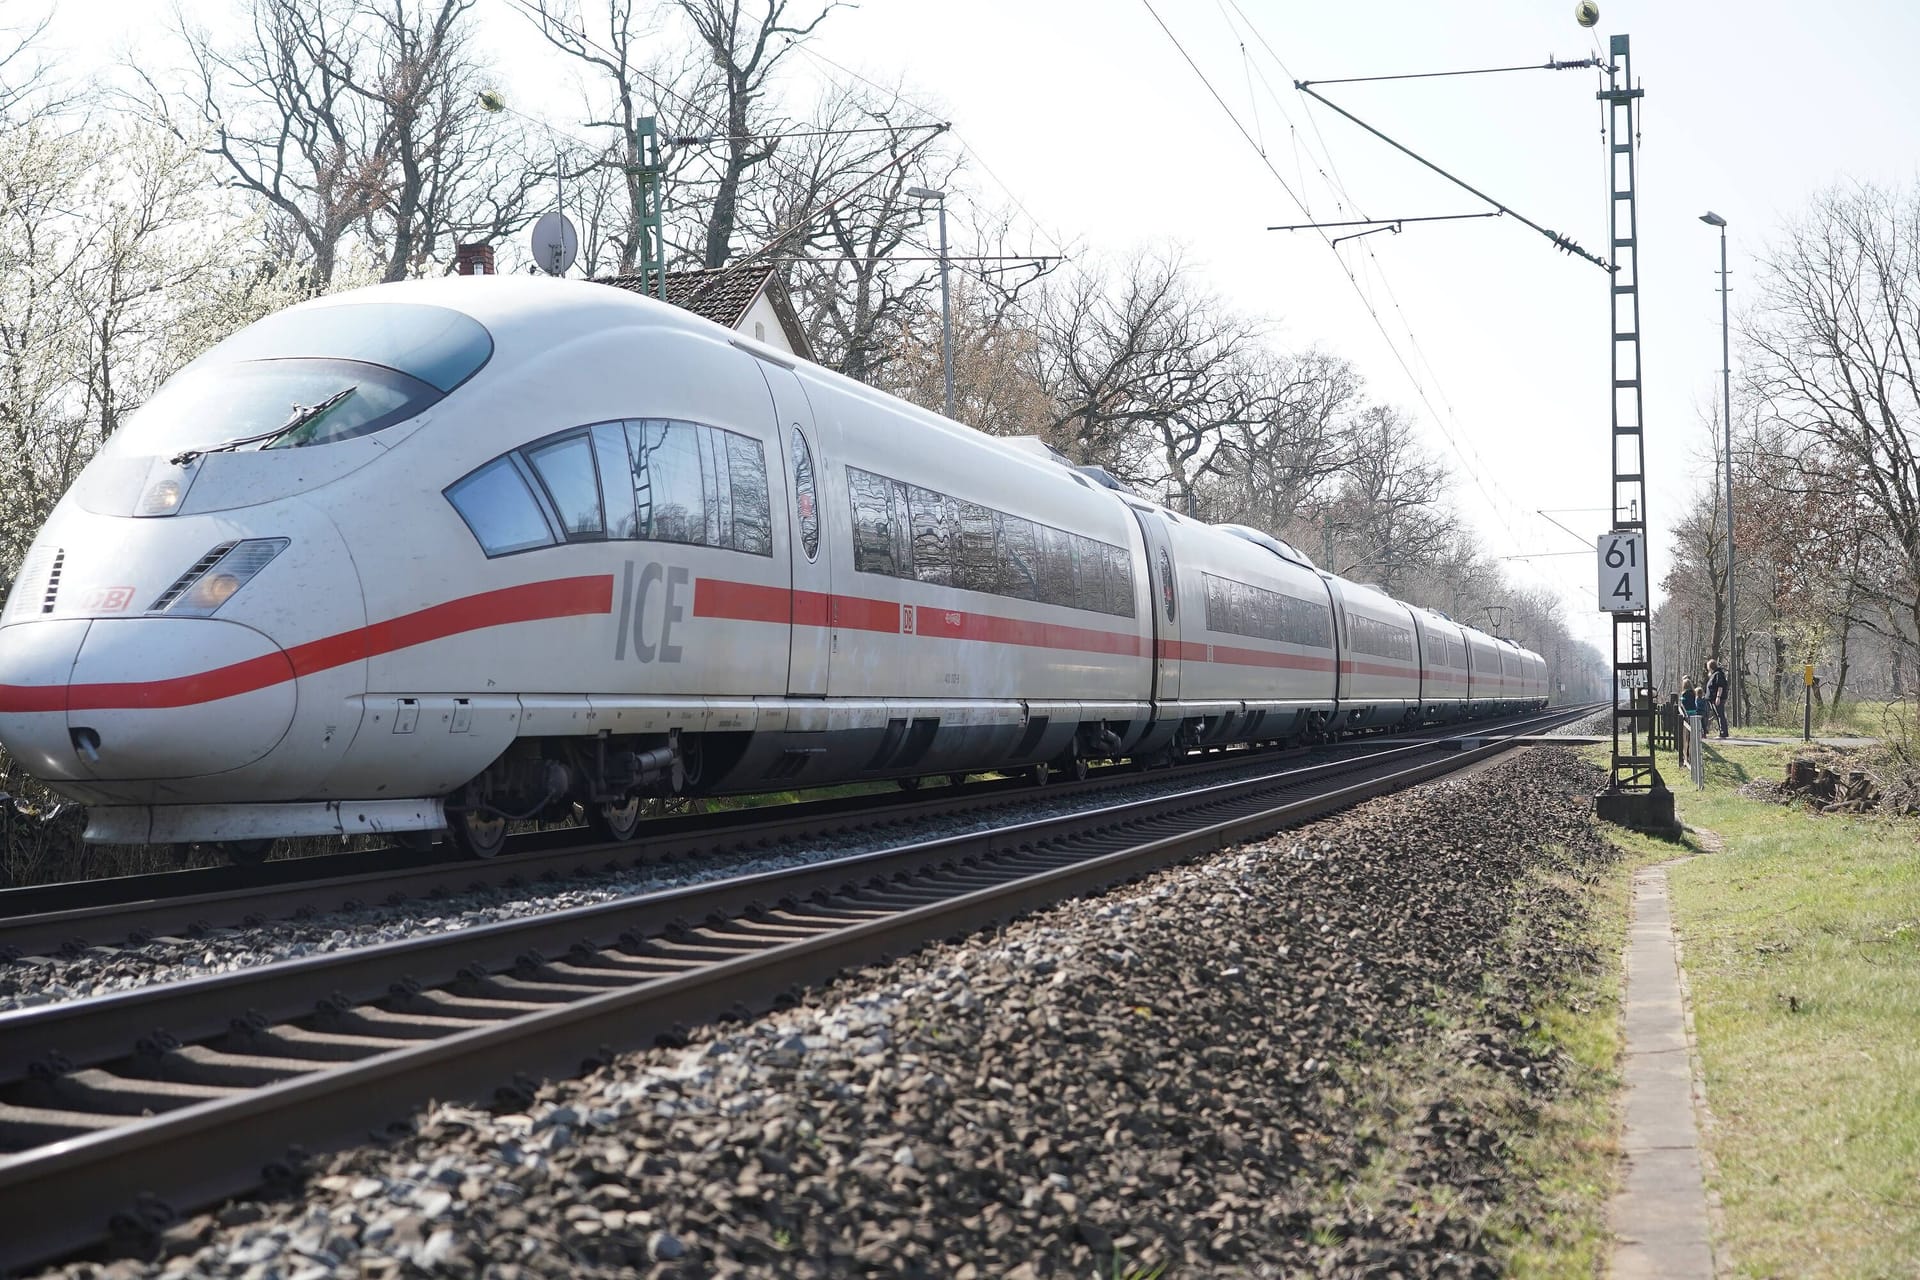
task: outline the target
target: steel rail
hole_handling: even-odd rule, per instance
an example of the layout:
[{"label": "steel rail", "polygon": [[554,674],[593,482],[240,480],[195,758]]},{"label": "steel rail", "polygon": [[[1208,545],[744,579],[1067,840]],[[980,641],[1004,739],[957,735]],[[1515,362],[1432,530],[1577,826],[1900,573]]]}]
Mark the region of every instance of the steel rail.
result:
[{"label": "steel rail", "polygon": [[[1101,887],[1487,759],[1526,737],[1514,732],[1400,747],[1358,765],[1342,762],[1074,815],[635,899],[0,1017],[12,1084],[0,1093],[29,1098],[0,1104],[0,1125],[75,1129],[74,1095],[92,1095],[110,1111],[47,1144],[0,1159],[0,1267],[28,1266],[89,1243],[118,1225],[154,1229],[178,1209],[198,1206],[294,1170],[299,1144],[334,1145],[398,1117],[427,1097],[484,1096],[521,1072],[571,1072],[604,1058],[606,1044],[637,1044],[731,1010],[767,1008],[797,984],[817,983],[844,969]],[[127,1026],[155,1027],[169,1012],[203,1020],[210,1007],[224,1007],[227,1049],[181,1048],[164,1032],[129,1047]],[[20,1045],[46,1043],[47,1032],[96,1037],[83,1061],[47,1061],[21,1072]],[[276,1026],[270,1013],[236,1013],[234,995],[304,1012],[329,991],[309,1026]],[[194,1081],[193,1062],[229,1080],[255,1076],[253,1085]],[[127,1063],[128,1075],[87,1069],[84,1061]],[[1582,713],[1557,712],[1540,721],[1569,720]],[[164,1186],[167,1208],[147,1195]],[[118,1020],[118,1039],[97,1030]],[[549,963],[544,946],[569,957]],[[56,1105],[30,1106],[34,1093]],[[140,1107],[173,1106],[142,1117]]]},{"label": "steel rail", "polygon": [[[93,945],[139,944],[159,936],[199,936],[207,931],[557,876],[578,877],[648,866],[690,856],[716,857],[740,850],[1024,803],[1093,794],[1154,781],[1159,775],[1116,766],[1098,769],[1084,781],[1057,782],[1043,789],[1017,777],[921,791],[840,797],[762,808],[652,819],[628,842],[582,841],[583,828],[536,832],[513,837],[513,851],[485,862],[397,848],[271,862],[254,867],[212,867],[0,890],[0,962],[14,956],[77,953]],[[1200,776],[1324,753],[1362,751],[1461,731],[1452,727],[1275,753],[1237,750],[1187,762],[1181,769]]]}]

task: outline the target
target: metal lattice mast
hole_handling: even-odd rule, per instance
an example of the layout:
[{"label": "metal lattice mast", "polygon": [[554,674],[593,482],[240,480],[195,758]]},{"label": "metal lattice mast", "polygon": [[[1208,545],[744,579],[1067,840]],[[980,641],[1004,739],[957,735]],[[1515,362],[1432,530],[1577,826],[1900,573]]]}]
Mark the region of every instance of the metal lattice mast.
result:
[{"label": "metal lattice mast", "polygon": [[[1644,92],[1632,83],[1628,35],[1611,35],[1607,87],[1596,95],[1606,104],[1613,272],[1610,284],[1612,434],[1611,439],[1611,496],[1613,529],[1641,533],[1640,548],[1649,551],[1644,433],[1637,233],[1635,104]],[[1612,613],[1614,693],[1610,790],[1640,792],[1665,790],[1655,762],[1654,737],[1657,696],[1651,680],[1653,650],[1650,597],[1639,611]]]},{"label": "metal lattice mast", "polygon": [[638,229],[640,241],[639,265],[642,280],[656,297],[665,301],[665,270],[662,225],[662,206],[663,170],[660,162],[657,123],[653,116],[637,119],[634,134],[634,158],[627,170],[639,180],[640,212]]}]

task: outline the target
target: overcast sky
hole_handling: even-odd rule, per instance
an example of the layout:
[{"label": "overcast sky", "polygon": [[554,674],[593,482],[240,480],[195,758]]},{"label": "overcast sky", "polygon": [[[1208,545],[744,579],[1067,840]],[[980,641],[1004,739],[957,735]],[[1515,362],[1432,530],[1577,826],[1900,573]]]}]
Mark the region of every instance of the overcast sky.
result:
[{"label": "overcast sky", "polygon": [[[1414,226],[1329,248],[1317,235],[1263,230],[1315,218],[1476,212],[1482,205],[1293,90],[1292,80],[1541,63],[1604,51],[1607,34],[1628,32],[1645,96],[1640,159],[1643,328],[1656,578],[1670,563],[1665,530],[1707,470],[1706,425],[1720,377],[1716,238],[1697,216],[1711,207],[1730,221],[1735,319],[1749,293],[1751,259],[1827,185],[1858,180],[1913,182],[1920,83],[1908,64],[1920,40],[1920,8],[1871,2],[1717,4],[1606,0],[1593,33],[1576,26],[1571,0],[1375,1],[1364,5],[1272,0],[1138,0],[863,0],[820,28],[817,59],[794,58],[790,98],[809,101],[812,80],[857,73],[885,83],[904,79],[909,96],[952,124],[974,163],[968,183],[983,203],[1023,207],[1019,232],[1034,251],[1121,255],[1140,246],[1181,245],[1205,283],[1292,348],[1318,344],[1353,359],[1380,397],[1412,411],[1423,437],[1461,476],[1454,499],[1494,555],[1586,552],[1510,562],[1518,578],[1557,589],[1577,630],[1605,648],[1590,540],[1607,522],[1607,277],[1508,218]],[[1607,253],[1605,176],[1594,71],[1528,73],[1328,87],[1327,96],[1533,220]],[[142,61],[172,62],[163,7],[148,0],[59,0],[55,32],[74,69],[109,64],[125,49]],[[484,37],[514,104],[572,127],[571,69],[547,53],[508,0],[482,0]],[[1267,158],[1246,140],[1156,20],[1155,10]],[[181,0],[194,19],[217,24],[234,0]],[[1541,508],[1582,535],[1581,542],[1534,513]]]}]

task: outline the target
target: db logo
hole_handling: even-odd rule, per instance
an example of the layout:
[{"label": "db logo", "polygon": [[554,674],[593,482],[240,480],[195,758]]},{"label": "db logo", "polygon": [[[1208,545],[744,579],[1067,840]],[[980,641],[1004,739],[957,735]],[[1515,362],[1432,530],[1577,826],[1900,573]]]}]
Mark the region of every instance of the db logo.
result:
[{"label": "db logo", "polygon": [[80,598],[79,607],[82,612],[115,612],[124,611],[132,601],[134,589],[130,586],[92,587]]},{"label": "db logo", "polygon": [[915,607],[904,603],[901,607],[901,635],[911,635],[915,633]]}]

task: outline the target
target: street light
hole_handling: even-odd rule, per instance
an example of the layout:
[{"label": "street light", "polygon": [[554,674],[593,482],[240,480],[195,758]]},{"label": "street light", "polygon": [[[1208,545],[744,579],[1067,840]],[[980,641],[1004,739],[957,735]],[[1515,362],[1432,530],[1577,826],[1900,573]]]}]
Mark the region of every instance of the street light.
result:
[{"label": "street light", "polygon": [[947,220],[944,191],[915,186],[904,193],[911,198],[937,201],[939,205],[939,254],[942,306],[943,366],[945,415],[951,419],[954,415],[954,394],[950,296],[949,292]]},{"label": "street light", "polygon": [[1723,333],[1723,404],[1727,555],[1726,583],[1729,672],[1728,707],[1730,723],[1738,723],[1740,666],[1735,607],[1734,565],[1735,561],[1731,428],[1728,300],[1729,288],[1727,254],[1726,219],[1710,211],[1700,216],[1701,221],[1719,230]]}]

